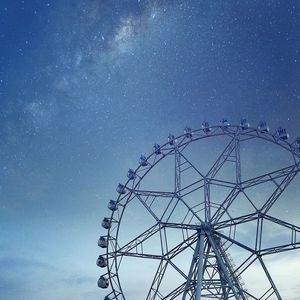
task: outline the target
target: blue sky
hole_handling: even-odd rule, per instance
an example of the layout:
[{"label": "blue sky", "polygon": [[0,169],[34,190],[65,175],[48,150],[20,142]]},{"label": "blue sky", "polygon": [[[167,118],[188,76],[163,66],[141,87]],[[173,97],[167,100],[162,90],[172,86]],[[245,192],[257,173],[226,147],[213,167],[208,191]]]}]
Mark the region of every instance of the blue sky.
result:
[{"label": "blue sky", "polygon": [[[2,0],[0,6],[0,134],[1,138],[0,207],[0,286],[3,299],[97,299],[106,295],[95,286],[99,272],[94,262],[99,252],[96,243],[101,231],[100,221],[107,213],[106,202],[115,195],[116,184],[124,182],[128,168],[137,166],[139,154],[150,152],[153,143],[166,141],[168,133],[181,134],[186,124],[198,129],[204,119],[215,125],[224,117],[237,124],[243,115],[255,126],[262,118],[268,122],[273,133],[280,126],[286,127],[294,140],[299,134],[300,93],[299,89],[300,69],[300,9],[298,1],[119,1],[69,1],[10,1]],[[292,217],[299,220],[299,210]]]}]

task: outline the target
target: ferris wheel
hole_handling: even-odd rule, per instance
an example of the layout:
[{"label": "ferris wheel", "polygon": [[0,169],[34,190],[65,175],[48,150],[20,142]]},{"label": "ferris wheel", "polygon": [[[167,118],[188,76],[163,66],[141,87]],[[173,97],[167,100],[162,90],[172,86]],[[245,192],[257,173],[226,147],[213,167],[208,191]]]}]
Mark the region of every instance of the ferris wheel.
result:
[{"label": "ferris wheel", "polygon": [[129,298],[150,300],[161,299],[203,300],[207,299],[282,300],[281,292],[276,284],[269,267],[271,258],[278,257],[280,253],[300,248],[300,227],[295,224],[297,220],[292,218],[288,208],[292,206],[298,186],[294,184],[296,176],[300,170],[300,137],[289,144],[288,140],[289,136],[284,128],[280,128],[272,135],[266,122],[260,122],[257,127],[251,127],[246,119],[242,119],[239,125],[232,125],[224,118],[219,125],[213,126],[204,121],[201,128],[196,130],[186,127],[183,134],[176,137],[170,134],[166,143],[162,145],[155,144],[152,152],[149,156],[141,155],[137,169],[129,169],[126,183],[117,185],[117,199],[109,201],[108,205],[111,215],[103,219],[102,226],[108,231],[98,239],[98,245],[106,251],[97,258],[97,265],[105,270],[98,280],[98,287],[109,290],[104,300],[124,300]]}]

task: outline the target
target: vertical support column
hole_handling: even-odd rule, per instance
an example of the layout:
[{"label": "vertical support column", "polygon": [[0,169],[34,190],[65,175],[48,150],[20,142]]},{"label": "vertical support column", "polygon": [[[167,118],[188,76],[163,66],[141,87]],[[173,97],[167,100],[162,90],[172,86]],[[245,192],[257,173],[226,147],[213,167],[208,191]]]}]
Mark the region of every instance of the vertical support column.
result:
[{"label": "vertical support column", "polygon": [[167,236],[166,232],[166,228],[160,224],[159,225],[160,230],[159,231],[160,235],[161,251],[162,256],[169,251],[168,246]]},{"label": "vertical support column", "polygon": [[258,213],[259,218],[257,220],[256,238],[255,243],[255,249],[256,251],[260,251],[261,249],[262,236],[263,224],[263,218],[261,213]]},{"label": "vertical support column", "polygon": [[160,285],[163,278],[168,265],[168,261],[163,259],[161,260],[155,275],[148,293],[146,300],[154,300],[156,297],[157,296]]},{"label": "vertical support column", "polygon": [[186,298],[186,296],[191,287],[191,282],[193,274],[195,270],[195,265],[197,262],[198,255],[199,251],[199,238],[198,238],[195,250],[193,256],[193,257],[189,271],[189,272],[183,295],[182,300],[185,300]]},{"label": "vertical support column", "polygon": [[203,277],[203,269],[204,243],[205,232],[202,229],[200,232],[199,241],[198,260],[197,278],[196,289],[196,295],[195,300],[201,300],[202,281]]},{"label": "vertical support column", "polygon": [[222,251],[218,248],[221,247],[217,245],[214,240],[210,233],[208,233],[207,236],[208,239],[216,256],[216,258],[218,261],[220,270],[219,271],[219,272],[223,272],[224,277],[226,280],[228,285],[232,291],[236,299],[236,300],[240,300],[241,298],[235,286],[232,281],[230,274],[228,274],[228,270],[225,265],[222,259],[221,254]]},{"label": "vertical support column", "polygon": [[210,196],[210,187],[209,180],[205,178],[204,181],[204,194],[205,212],[205,222],[210,222],[211,217],[211,213]]}]

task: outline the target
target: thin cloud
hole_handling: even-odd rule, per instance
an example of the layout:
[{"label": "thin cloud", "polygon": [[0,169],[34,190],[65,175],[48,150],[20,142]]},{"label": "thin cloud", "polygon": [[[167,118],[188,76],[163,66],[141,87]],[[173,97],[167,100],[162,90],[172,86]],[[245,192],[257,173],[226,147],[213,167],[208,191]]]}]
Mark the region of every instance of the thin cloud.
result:
[{"label": "thin cloud", "polygon": [[78,274],[76,275],[70,275],[70,277],[63,279],[63,282],[69,285],[76,285],[91,284],[95,285],[95,279],[94,277],[84,276]]},{"label": "thin cloud", "polygon": [[27,270],[34,269],[55,270],[56,268],[50,264],[34,259],[22,258],[12,256],[14,257],[7,257],[0,259],[0,269],[3,270],[9,270],[10,272],[15,271],[23,271],[23,272]]}]

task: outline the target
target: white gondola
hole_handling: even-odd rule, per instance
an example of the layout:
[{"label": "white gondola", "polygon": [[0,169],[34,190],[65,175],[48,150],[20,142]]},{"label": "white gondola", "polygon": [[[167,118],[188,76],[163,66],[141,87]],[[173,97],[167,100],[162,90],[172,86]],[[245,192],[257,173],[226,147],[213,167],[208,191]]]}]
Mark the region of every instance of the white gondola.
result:
[{"label": "white gondola", "polygon": [[107,218],[104,218],[102,222],[102,227],[106,229],[110,229],[111,227],[111,219]]},{"label": "white gondola", "polygon": [[169,134],[168,139],[168,143],[171,145],[175,145],[176,144],[176,140],[174,135],[173,134]]},{"label": "white gondola", "polygon": [[119,194],[125,194],[126,192],[125,186],[119,183],[116,190]]},{"label": "white gondola", "polygon": [[269,132],[269,127],[265,121],[261,121],[258,126],[257,128],[262,132]]},{"label": "white gondola", "polygon": [[139,160],[139,164],[144,167],[148,165],[147,158],[143,155],[141,155]]},{"label": "white gondola", "polygon": [[106,237],[104,236],[100,236],[99,240],[98,241],[98,246],[102,248],[107,248],[108,246],[108,241]]},{"label": "white gondola", "polygon": [[279,139],[283,140],[287,140],[289,138],[289,134],[285,131],[287,130],[281,127],[280,126],[276,133]]},{"label": "white gondola", "polygon": [[157,155],[161,154],[161,150],[160,145],[156,144],[153,146],[153,152]]},{"label": "white gondola", "polygon": [[108,208],[112,211],[116,211],[117,209],[117,205],[116,201],[112,200],[110,200],[108,204]]},{"label": "white gondola", "polygon": [[202,129],[204,133],[208,134],[211,130],[210,126],[208,122],[204,121],[202,124]]},{"label": "white gondola", "polygon": [[107,265],[106,259],[102,256],[100,254],[96,262],[97,266],[101,267],[102,268],[106,267]]},{"label": "white gondola", "polygon": [[243,130],[245,130],[249,128],[250,126],[250,124],[248,123],[246,118],[242,118],[241,121],[240,125]]},{"label": "white gondola", "polygon": [[103,276],[100,276],[99,280],[98,278],[98,287],[105,289],[108,288],[109,284],[109,280]]},{"label": "white gondola", "polygon": [[192,129],[189,127],[185,127],[184,132],[185,136],[188,138],[192,138]]},{"label": "white gondola", "polygon": [[226,127],[230,126],[230,124],[228,120],[224,118],[220,121],[220,126],[223,128],[228,128]]}]

